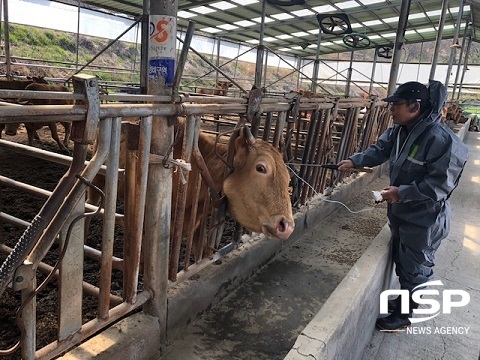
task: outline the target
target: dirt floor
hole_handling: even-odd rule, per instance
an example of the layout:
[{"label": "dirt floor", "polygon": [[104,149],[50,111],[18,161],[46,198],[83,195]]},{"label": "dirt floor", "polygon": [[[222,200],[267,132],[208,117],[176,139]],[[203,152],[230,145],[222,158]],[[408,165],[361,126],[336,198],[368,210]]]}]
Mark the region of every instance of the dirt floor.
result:
[{"label": "dirt floor", "polygon": [[[319,285],[326,291],[332,291],[370,243],[385,222],[386,205],[382,204],[368,211],[353,215],[340,206],[337,214],[318,224],[316,231],[306,235],[302,242],[290,247],[271,265],[279,277],[274,284],[264,282],[261,278],[249,289],[250,294],[264,294],[265,287],[273,289],[278,287],[278,291],[272,298],[260,299],[250,298],[248,325],[244,324],[236,329],[221,329],[220,334],[237,339],[244,332],[263,332],[261,324],[257,323],[254,315],[260,311],[271,314],[273,323],[275,318],[282,318],[274,313],[280,309],[275,305],[277,297],[290,297],[292,290],[296,293],[290,306],[292,314],[297,314],[295,307],[302,308],[302,312],[298,314],[303,320],[300,324],[295,321],[290,323],[297,331],[314,315],[325,299],[318,297],[307,304],[296,303],[303,297],[302,293],[307,289],[315,290]],[[24,155],[15,154],[0,147],[0,174],[48,190],[53,190],[61,176],[66,172],[67,167]],[[54,279],[37,297],[37,347],[40,348],[55,340],[56,335],[57,305],[57,284]],[[0,210],[30,222],[46,200],[8,187],[0,187]],[[14,345],[19,339],[20,334],[15,323],[15,313],[20,305],[20,295],[7,290],[0,299],[0,350],[4,350]],[[370,187],[353,199],[350,206],[355,210],[373,207],[373,198],[370,190],[379,190],[388,180],[380,179]],[[293,289],[286,289],[281,277],[296,268],[298,259],[309,274]],[[13,247],[25,229],[18,229],[4,222],[0,239],[0,243]],[[35,140],[35,146],[59,153],[58,145],[50,138],[48,127],[38,131],[41,140]],[[94,285],[98,285],[99,266],[96,261],[86,259],[84,279]],[[93,220],[87,245],[99,249],[101,245],[101,221]],[[84,323],[96,317],[96,298],[84,295],[83,319]],[[296,337],[293,332],[286,331],[282,334],[275,334],[276,342],[284,353]],[[122,273],[114,270],[112,282],[112,292],[121,296]],[[26,130],[22,127],[14,138],[2,134],[2,138],[28,144]],[[54,245],[44,262],[53,266],[58,258],[58,249]],[[122,257],[122,245],[114,249],[116,256]],[[20,359],[19,353],[0,359]],[[329,274],[329,268],[337,269],[335,275]],[[238,359],[252,358],[244,351],[245,357],[237,356]],[[211,354],[204,359],[221,359]],[[43,280],[44,274],[38,274],[38,283]],[[63,139],[63,128],[59,126],[60,138]],[[0,254],[0,263],[6,258],[6,254]],[[265,359],[273,359],[281,357],[266,355]],[[237,350],[242,354],[242,349],[232,345],[232,349]],[[121,236],[122,229],[117,228],[117,236]],[[313,244],[311,248],[304,248],[309,243]],[[322,270],[318,270],[318,264],[322,264]],[[242,343],[235,340],[235,344]],[[206,332],[211,330],[201,329]]]}]

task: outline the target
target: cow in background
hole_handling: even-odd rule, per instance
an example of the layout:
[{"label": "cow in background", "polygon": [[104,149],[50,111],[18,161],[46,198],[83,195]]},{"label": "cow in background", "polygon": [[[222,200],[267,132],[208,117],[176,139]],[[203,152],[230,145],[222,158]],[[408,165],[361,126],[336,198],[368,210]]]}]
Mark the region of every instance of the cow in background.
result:
[{"label": "cow in background", "polygon": [[[56,122],[46,122],[44,123],[25,123],[25,127],[28,135],[28,142],[30,146],[33,146],[33,142],[34,138],[38,138],[37,130],[45,126],[48,126],[51,132],[51,136],[56,142],[60,150],[69,153],[68,149],[71,127],[71,122],[61,122],[65,130],[65,135],[62,143],[59,138]],[[25,88],[25,90],[32,91],[42,91],[65,92],[70,92],[69,88],[63,85],[59,84],[32,83]],[[71,105],[75,102],[72,100],[50,99],[19,99],[20,102],[28,101],[28,104],[33,105]]]},{"label": "cow in background", "polygon": [[296,94],[298,94],[303,97],[310,98],[325,98],[325,95],[320,93],[315,93],[309,90],[301,89],[295,89],[297,90],[293,90],[289,93]]},{"label": "cow in background", "polygon": [[[26,87],[31,84],[34,83],[49,84],[43,77],[28,77],[24,80],[0,80],[0,90],[25,90]],[[0,139],[1,135],[3,129],[5,129],[5,134],[10,136],[14,136],[17,134],[18,124],[16,123],[12,123],[8,124],[0,124]],[[6,102],[12,102],[10,99],[10,101],[6,100]]]},{"label": "cow in background", "polygon": [[201,88],[197,89],[196,93],[203,94],[213,95],[222,96],[227,96],[228,89],[234,85],[229,81],[218,81],[215,88],[213,89]]},{"label": "cow in background", "polygon": [[45,77],[28,77],[24,80],[0,80],[0,89],[19,90],[23,90],[29,85],[33,83],[39,83],[48,84],[48,82],[43,78]]}]

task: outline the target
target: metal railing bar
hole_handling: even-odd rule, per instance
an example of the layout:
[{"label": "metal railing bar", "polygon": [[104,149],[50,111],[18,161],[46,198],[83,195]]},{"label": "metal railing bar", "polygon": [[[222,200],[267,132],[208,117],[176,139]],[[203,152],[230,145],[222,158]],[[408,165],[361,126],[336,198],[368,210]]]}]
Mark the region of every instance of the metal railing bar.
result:
[{"label": "metal railing bar", "polygon": [[[59,164],[63,165],[70,166],[73,159],[71,156],[56,153],[49,151],[26,145],[6,140],[0,139],[0,147],[2,147],[10,149],[21,154],[32,156],[44,160],[50,161]],[[106,165],[101,165],[99,172],[100,175],[105,175],[107,167]],[[120,168],[119,171],[119,176],[122,176],[125,170]],[[89,165],[89,160],[85,161],[85,165]],[[91,210],[96,208],[90,208]]]},{"label": "metal railing bar", "polygon": [[152,298],[152,294],[146,290],[137,294],[137,298],[135,303],[131,304],[124,302],[110,310],[108,318],[104,320],[96,318],[84,324],[76,334],[72,334],[73,342],[71,338],[61,341],[56,341],[36,351],[35,356],[36,359],[47,360],[51,359],[72,348],[81,342],[124,316],[140,307]]},{"label": "metal railing bar", "polygon": [[[83,289],[86,294],[98,298],[100,290],[99,288],[87,282],[83,281]],[[53,270],[53,266],[51,266],[43,262],[39,262],[38,269],[44,274],[49,274]],[[123,298],[119,296],[111,294],[110,297],[110,304],[115,306],[123,302]],[[7,254],[12,253],[10,252],[14,249],[4,244],[0,244],[0,252]],[[59,270],[57,270],[54,275],[57,279],[59,276]],[[118,259],[122,262],[124,260]]]}]

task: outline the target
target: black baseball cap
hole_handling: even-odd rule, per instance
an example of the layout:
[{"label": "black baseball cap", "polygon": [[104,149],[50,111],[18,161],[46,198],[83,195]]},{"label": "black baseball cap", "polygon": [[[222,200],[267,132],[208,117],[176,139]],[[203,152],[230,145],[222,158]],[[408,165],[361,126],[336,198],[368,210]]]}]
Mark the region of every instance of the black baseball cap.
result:
[{"label": "black baseball cap", "polygon": [[396,91],[392,95],[388,97],[383,99],[383,101],[388,102],[394,102],[402,99],[409,100],[415,100],[419,102],[429,100],[430,97],[428,88],[424,85],[420,83],[415,81],[411,81],[403,84],[398,87]]}]

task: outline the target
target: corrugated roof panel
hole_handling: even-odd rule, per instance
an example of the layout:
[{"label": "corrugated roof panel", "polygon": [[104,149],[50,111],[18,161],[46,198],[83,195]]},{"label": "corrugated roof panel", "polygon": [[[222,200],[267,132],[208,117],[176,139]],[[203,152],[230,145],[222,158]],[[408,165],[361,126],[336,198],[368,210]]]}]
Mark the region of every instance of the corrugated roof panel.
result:
[{"label": "corrugated roof panel", "polygon": [[[348,13],[353,32],[372,37],[370,47],[393,43],[398,23],[398,18],[402,4],[401,0],[384,1],[354,0],[308,0],[305,5],[280,6],[267,3],[265,7],[266,11],[265,38],[269,40],[264,43],[273,50],[286,48],[290,48],[289,53],[296,53],[301,56],[310,57],[316,55],[316,46],[307,46],[317,43],[319,25],[316,17],[317,13],[336,14],[340,12]],[[260,23],[262,8],[262,1],[256,0],[179,0],[177,4],[180,15],[177,21],[179,28],[186,28],[189,20],[196,21],[196,32],[204,30],[203,35],[215,36],[227,40],[253,43],[258,42],[260,34]],[[409,25],[406,37],[406,42],[434,41],[437,33],[428,29],[437,28],[440,17],[442,0],[411,0]],[[143,0],[80,0],[80,6],[99,9],[116,14],[122,13],[132,17],[142,14]],[[462,24],[459,36],[463,36],[463,30],[467,21],[473,20],[473,34],[475,42],[479,40],[480,32],[476,31],[480,23],[480,0],[470,0],[462,17]],[[454,37],[454,29],[458,15],[458,1],[450,2],[445,21],[446,29],[443,34],[444,39]],[[341,45],[324,46],[321,53],[327,53],[346,50],[341,40],[343,36],[322,33],[322,43],[339,41]],[[77,6],[77,0],[56,0],[62,2]]]}]

